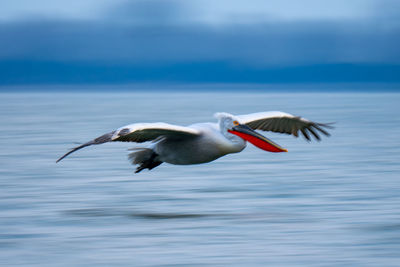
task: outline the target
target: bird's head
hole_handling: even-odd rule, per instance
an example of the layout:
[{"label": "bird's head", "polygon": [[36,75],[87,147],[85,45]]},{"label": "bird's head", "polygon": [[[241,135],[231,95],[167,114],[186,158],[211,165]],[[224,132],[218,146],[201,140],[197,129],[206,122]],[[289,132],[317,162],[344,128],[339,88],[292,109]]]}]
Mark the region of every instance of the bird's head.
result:
[{"label": "bird's head", "polygon": [[216,113],[215,116],[219,121],[220,129],[223,134],[230,140],[235,140],[238,138],[247,141],[251,143],[257,147],[266,151],[273,152],[287,152],[287,149],[282,148],[282,147],[270,140],[264,136],[258,133],[248,126],[244,124],[241,124],[238,118],[228,113]]},{"label": "bird's head", "polygon": [[221,113],[216,113],[213,115],[217,118],[219,123],[220,129],[223,133],[228,133],[228,129],[229,130],[238,125],[239,125],[238,118],[237,119],[234,115],[227,113],[219,112]]}]

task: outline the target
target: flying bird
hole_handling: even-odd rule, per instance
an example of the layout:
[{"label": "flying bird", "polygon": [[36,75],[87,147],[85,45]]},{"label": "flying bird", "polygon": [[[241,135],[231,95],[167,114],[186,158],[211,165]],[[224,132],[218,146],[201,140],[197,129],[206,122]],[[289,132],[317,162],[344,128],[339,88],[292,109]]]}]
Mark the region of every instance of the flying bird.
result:
[{"label": "flying bird", "polygon": [[74,152],[85,147],[110,142],[129,142],[142,143],[147,142],[145,146],[132,148],[133,152],[128,155],[133,165],[137,165],[136,174],[146,168],[150,170],[158,166],[164,162],[177,165],[197,164],[210,162],[227,154],[240,152],[246,147],[246,143],[249,142],[260,149],[271,152],[286,152],[288,151],[254,130],[268,131],[288,134],[298,137],[300,132],[310,142],[311,136],[320,141],[320,133],[329,136],[326,128],[332,128],[331,124],[313,122],[303,118],[279,111],[270,111],[237,116],[226,113],[216,113],[217,123],[197,123],[186,127],[159,122],[155,123],[134,123],[105,134],[88,142],[74,148],[58,159],[57,163]]}]

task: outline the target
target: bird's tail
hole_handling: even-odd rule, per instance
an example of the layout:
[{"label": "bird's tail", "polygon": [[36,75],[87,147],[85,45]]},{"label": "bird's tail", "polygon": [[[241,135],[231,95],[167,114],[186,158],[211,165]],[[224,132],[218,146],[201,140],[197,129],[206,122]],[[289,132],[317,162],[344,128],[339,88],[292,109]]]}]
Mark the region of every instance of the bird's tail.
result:
[{"label": "bird's tail", "polygon": [[129,149],[135,151],[128,155],[128,157],[132,164],[135,164],[133,165],[139,164],[135,172],[136,174],[146,168],[150,170],[158,166],[163,162],[158,159],[158,154],[154,152],[154,150],[150,148],[132,148],[134,149]]}]

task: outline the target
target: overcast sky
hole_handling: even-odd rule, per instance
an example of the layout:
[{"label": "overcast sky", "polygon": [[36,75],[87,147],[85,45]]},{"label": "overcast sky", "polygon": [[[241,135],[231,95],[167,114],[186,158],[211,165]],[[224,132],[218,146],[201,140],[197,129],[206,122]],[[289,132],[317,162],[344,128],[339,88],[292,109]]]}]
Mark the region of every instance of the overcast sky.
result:
[{"label": "overcast sky", "polygon": [[210,63],[215,62],[251,68],[279,67],[321,64],[400,64],[400,1],[396,0],[255,0],[248,1],[228,0],[135,0],[131,1],[117,0],[72,0],[66,1],[44,0],[1,0],[0,5],[0,61],[36,61],[99,64],[111,65],[116,64],[151,65],[158,66],[185,63]]}]

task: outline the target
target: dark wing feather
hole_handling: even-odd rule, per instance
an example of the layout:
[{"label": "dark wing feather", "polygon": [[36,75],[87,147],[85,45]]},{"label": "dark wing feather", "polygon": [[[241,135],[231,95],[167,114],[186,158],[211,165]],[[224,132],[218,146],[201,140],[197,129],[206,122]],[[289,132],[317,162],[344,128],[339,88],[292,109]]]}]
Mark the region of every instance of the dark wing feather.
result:
[{"label": "dark wing feather", "polygon": [[112,141],[112,137],[116,131],[115,131],[108,133],[101,136],[95,139],[83,144],[72,149],[57,160],[56,163],[57,163],[72,153],[83,148],[91,145],[100,144]]},{"label": "dark wing feather", "polygon": [[147,129],[137,130],[133,132],[123,135],[121,135],[117,138],[112,141],[131,142],[135,142],[140,143],[154,140],[162,136],[166,137],[170,139],[181,139],[189,137],[194,137],[194,134],[185,132],[180,132],[167,129],[157,128],[153,128],[151,129]]},{"label": "dark wing feather", "polygon": [[263,112],[259,113],[255,113],[246,115],[242,115],[238,116],[240,123],[245,124],[255,130],[259,130],[290,134],[296,137],[298,137],[300,131],[305,138],[305,139],[309,141],[311,140],[310,133],[316,140],[320,140],[320,136],[321,132],[323,135],[330,136],[326,129],[329,128],[333,128],[330,124],[313,122],[303,118],[286,113],[280,112]]}]

